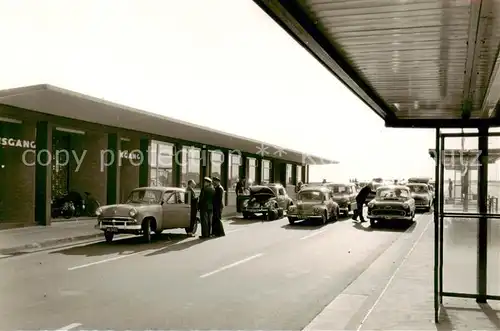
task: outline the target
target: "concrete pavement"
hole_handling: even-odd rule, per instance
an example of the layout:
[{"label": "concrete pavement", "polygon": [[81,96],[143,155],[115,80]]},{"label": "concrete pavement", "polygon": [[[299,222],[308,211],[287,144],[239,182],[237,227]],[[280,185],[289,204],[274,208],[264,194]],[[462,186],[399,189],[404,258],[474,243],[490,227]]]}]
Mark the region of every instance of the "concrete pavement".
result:
[{"label": "concrete pavement", "polygon": [[117,241],[111,244],[100,242],[18,256],[0,260],[0,329],[38,329],[55,330],[70,326],[76,329],[206,329],[230,329],[301,330],[399,238],[403,235],[403,230],[370,230],[369,226],[354,224],[350,219],[320,227],[308,224],[289,225],[286,219],[271,222],[233,220],[226,223],[227,237],[203,241],[197,238],[187,238],[180,231],[165,235],[150,244],[145,244],[134,238]]}]

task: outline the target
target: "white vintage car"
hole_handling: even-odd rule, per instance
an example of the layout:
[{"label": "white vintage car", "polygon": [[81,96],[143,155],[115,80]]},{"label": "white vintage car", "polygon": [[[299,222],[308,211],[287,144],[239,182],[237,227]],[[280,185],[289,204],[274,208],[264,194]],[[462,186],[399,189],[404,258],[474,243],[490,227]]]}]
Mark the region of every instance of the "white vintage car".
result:
[{"label": "white vintage car", "polygon": [[192,233],[196,232],[197,222],[195,223],[194,228],[190,228],[191,208],[190,202],[190,197],[186,196],[186,192],[183,188],[169,187],[141,187],[133,190],[124,204],[119,204],[102,206],[96,211],[97,217],[97,223],[96,228],[104,231],[106,241],[111,242],[116,234],[131,234],[142,235],[147,242],[151,242],[151,233],[159,234],[168,229],[181,228],[185,229],[187,233]]}]

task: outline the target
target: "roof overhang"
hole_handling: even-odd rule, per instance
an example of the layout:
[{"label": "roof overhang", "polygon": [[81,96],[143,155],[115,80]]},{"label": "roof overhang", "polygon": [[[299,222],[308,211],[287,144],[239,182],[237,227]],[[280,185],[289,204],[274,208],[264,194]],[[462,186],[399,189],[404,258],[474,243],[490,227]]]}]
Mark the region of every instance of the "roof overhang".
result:
[{"label": "roof overhang", "polygon": [[326,1],[314,0],[253,0],[301,45],[381,117],[388,127],[418,127],[422,128],[500,126],[499,100],[500,96],[500,25],[496,24],[500,15],[499,2],[486,0],[432,1],[421,1],[413,0],[396,2],[383,0]]},{"label": "roof overhang", "polygon": [[[467,164],[469,170],[477,170],[479,167],[479,158],[480,154],[479,150],[446,149],[441,156],[442,162],[446,170],[454,170],[463,171]],[[488,149],[488,163],[493,164],[500,159],[500,149]],[[429,149],[429,153],[432,159],[436,160],[436,149]]]},{"label": "roof overhang", "polygon": [[[59,117],[107,126],[113,128],[124,129],[139,132],[146,136],[152,135],[187,142],[195,142],[217,148],[223,148],[253,155],[260,155],[266,158],[270,158],[302,164],[335,164],[339,162],[317,156],[283,148],[263,142],[225,133],[214,129],[155,114],[110,102],[53,86],[45,84],[11,89],[0,91],[0,105],[5,105]],[[4,111],[0,108],[0,114]]]}]

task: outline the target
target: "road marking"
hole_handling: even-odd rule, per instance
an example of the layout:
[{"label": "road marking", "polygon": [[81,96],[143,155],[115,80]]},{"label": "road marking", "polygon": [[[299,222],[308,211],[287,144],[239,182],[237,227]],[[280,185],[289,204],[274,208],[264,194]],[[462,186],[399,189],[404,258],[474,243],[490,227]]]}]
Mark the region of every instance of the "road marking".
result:
[{"label": "road marking", "polygon": [[67,331],[73,329],[82,325],[81,323],[73,323],[71,324],[70,324],[61,328],[56,330],[57,331]]},{"label": "road marking", "polygon": [[424,229],[415,242],[403,259],[399,266],[395,270],[385,286],[375,302],[366,314],[362,320],[356,331],[360,331],[363,325],[369,317],[381,300],[394,280],[396,275],[397,275],[401,268],[405,263],[416,247],[420,242],[423,236],[424,236],[430,225],[434,220],[432,217],[426,225]]},{"label": "road marking", "polygon": [[227,265],[208,273],[201,275],[200,278],[205,278],[220,272],[239,265],[250,261],[263,255],[264,254],[261,253],[254,255],[238,261],[231,264]]},{"label": "road marking", "polygon": [[[82,265],[72,267],[68,268],[68,272],[69,271],[75,270],[87,267],[104,263],[114,261],[125,258],[137,255],[146,252],[144,251],[139,251],[141,252],[137,252],[129,254],[119,256],[107,259],[94,262]],[[176,242],[162,247],[157,249],[154,249],[153,252],[156,251],[162,250],[166,248],[180,243],[185,242],[186,241],[179,241],[181,242]]]},{"label": "road marking", "polygon": [[310,233],[310,234],[300,238],[299,240],[302,240],[310,238],[322,233],[326,231],[326,229],[321,230],[317,231],[316,231],[312,233]]}]

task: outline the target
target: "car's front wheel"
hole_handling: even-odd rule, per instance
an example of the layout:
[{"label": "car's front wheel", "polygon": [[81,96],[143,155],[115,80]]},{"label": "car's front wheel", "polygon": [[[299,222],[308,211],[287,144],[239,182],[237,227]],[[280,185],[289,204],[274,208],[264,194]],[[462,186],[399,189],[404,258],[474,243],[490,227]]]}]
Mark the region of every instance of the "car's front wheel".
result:
[{"label": "car's front wheel", "polygon": [[112,242],[114,237],[114,233],[107,231],[105,233],[104,231],[104,236],[107,243],[111,243]]},{"label": "car's front wheel", "polygon": [[142,224],[143,238],[146,243],[150,243],[151,241],[151,223],[149,219],[145,219]]}]

